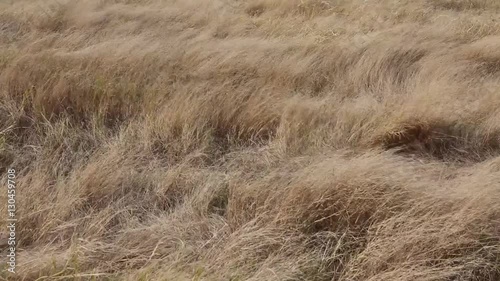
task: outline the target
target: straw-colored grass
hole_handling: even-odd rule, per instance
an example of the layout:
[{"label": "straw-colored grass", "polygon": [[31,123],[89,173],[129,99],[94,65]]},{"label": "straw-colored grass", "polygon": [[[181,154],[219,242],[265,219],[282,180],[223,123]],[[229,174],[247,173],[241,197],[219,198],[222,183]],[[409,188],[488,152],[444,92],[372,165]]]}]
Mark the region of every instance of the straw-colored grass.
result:
[{"label": "straw-colored grass", "polygon": [[[500,280],[500,3],[495,0],[135,0],[0,0],[0,176],[6,191],[7,169],[17,170],[17,273],[13,276],[2,262],[3,280],[344,280],[490,280]],[[7,192],[0,192],[0,215],[7,217]]]}]

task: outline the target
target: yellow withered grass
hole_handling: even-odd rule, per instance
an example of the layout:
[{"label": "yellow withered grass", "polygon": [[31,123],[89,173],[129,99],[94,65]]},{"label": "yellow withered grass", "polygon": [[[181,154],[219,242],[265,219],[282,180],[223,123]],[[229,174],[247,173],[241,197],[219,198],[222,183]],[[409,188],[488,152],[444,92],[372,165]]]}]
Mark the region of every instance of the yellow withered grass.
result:
[{"label": "yellow withered grass", "polygon": [[[7,183],[7,169],[17,169],[17,273],[12,276],[2,264],[2,280],[344,280],[477,280],[500,281],[500,1],[493,0],[97,0],[0,0],[0,175],[2,184]],[[7,216],[7,204],[0,203],[0,216]],[[7,202],[7,192],[1,187],[0,202]]]}]

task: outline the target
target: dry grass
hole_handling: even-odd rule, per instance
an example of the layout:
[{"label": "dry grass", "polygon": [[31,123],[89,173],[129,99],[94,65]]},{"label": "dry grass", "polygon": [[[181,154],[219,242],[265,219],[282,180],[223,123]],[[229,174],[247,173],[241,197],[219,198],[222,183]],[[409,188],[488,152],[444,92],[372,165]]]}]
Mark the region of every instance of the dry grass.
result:
[{"label": "dry grass", "polygon": [[[493,0],[325,0],[87,0],[0,0],[0,175],[4,183],[8,166],[18,169],[18,222],[19,256],[16,277],[2,269],[1,278],[11,280],[431,280],[500,280],[500,2]],[[6,205],[1,203],[0,214],[6,214]],[[6,193],[1,192],[0,201],[6,203]]]}]

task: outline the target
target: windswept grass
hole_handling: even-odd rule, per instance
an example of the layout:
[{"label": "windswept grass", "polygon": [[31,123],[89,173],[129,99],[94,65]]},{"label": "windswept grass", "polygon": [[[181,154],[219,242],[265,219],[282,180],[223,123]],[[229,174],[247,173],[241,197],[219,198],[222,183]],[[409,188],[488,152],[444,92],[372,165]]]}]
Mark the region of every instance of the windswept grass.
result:
[{"label": "windswept grass", "polygon": [[[400,1],[330,0],[87,0],[0,0],[0,176],[5,183],[7,168],[17,169],[18,259],[16,276],[2,268],[1,278],[8,280],[335,280],[500,280],[500,6],[496,0],[404,0]],[[1,203],[0,214],[7,214],[6,204]],[[0,202],[6,202],[6,192],[0,193]]]}]

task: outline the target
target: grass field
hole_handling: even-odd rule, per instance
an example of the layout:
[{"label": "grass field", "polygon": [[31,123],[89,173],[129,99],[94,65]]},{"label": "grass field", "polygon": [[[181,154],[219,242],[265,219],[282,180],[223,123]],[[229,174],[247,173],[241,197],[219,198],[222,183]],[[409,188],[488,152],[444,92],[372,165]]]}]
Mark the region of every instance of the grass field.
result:
[{"label": "grass field", "polygon": [[17,262],[15,274],[10,273],[4,259],[8,248],[3,244],[0,280],[194,280],[199,281],[288,280],[327,281],[500,280],[500,0],[39,0],[0,0],[0,214],[2,231],[7,231],[7,169],[16,169]]}]

